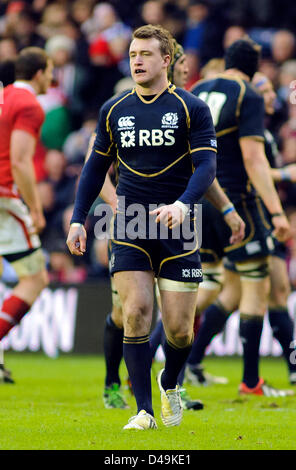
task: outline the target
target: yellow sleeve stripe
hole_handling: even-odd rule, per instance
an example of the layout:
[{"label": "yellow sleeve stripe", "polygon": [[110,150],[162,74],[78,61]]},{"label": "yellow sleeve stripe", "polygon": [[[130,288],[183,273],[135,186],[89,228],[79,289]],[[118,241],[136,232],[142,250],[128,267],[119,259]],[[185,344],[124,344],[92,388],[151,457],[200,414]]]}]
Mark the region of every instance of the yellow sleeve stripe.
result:
[{"label": "yellow sleeve stripe", "polygon": [[190,150],[190,154],[191,153],[203,150],[211,150],[217,153],[217,149],[216,149],[212,147],[200,147],[202,148],[198,148]]},{"label": "yellow sleeve stripe", "polygon": [[95,148],[95,152],[101,155],[109,157],[112,156],[108,153],[106,153],[96,150]]}]

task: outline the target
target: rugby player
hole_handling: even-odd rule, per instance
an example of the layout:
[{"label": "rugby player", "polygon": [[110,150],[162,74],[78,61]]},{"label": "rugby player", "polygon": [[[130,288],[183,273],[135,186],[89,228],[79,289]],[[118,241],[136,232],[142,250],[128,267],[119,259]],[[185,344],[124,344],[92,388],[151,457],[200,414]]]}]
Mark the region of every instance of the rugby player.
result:
[{"label": "rugby player", "polygon": [[[119,367],[122,356],[122,345],[123,333],[121,304],[112,278],[111,277],[112,299],[112,310],[111,314],[107,316],[104,332],[104,351],[106,367],[105,386],[103,398],[104,402],[106,408],[126,408],[127,404],[123,396],[121,389],[121,383],[119,375]],[[168,70],[168,78],[177,86],[183,88],[186,82],[188,73],[188,68],[185,55],[182,46],[173,39],[174,51],[173,57]],[[215,181],[206,193],[206,197],[210,197],[219,210],[230,202],[226,197]],[[243,240],[244,232],[244,224],[236,213],[234,212],[225,217],[226,223],[228,223],[232,230],[234,238],[238,241],[238,235]],[[113,207],[114,213],[116,206],[116,195],[114,187],[107,174],[100,196]],[[154,352],[160,343],[165,340],[162,322],[160,320],[151,335],[150,342],[153,358]],[[203,404],[198,400],[192,400],[183,386],[180,390],[183,409],[189,409],[198,410],[203,408]],[[159,308],[160,310],[160,299],[159,290],[156,285],[156,294]],[[179,376],[178,383],[182,386],[183,378]]]},{"label": "rugby player", "polygon": [[216,302],[207,309],[198,337],[203,335],[204,343],[220,330],[220,324],[225,323],[225,317],[239,305],[240,315],[240,334],[243,345],[244,369],[242,382],[239,388],[240,393],[250,393],[261,395],[291,394],[290,392],[279,391],[268,385],[259,376],[259,347],[262,328],[263,316],[267,308],[269,288],[268,258],[274,245],[264,220],[260,196],[269,213],[273,228],[273,234],[279,241],[285,241],[289,235],[289,224],[284,213],[273,183],[270,168],[264,152],[264,101],[252,88],[249,83],[258,68],[259,51],[255,44],[248,40],[239,40],[230,46],[225,55],[226,72],[212,79],[202,81],[191,91],[210,104],[219,144],[217,172],[218,180],[236,206],[238,211],[247,223],[246,237],[244,241],[231,247],[227,242],[227,233],[221,229],[220,214],[210,208],[205,213],[207,223],[203,224],[203,240],[207,240],[202,249],[202,258],[203,264],[215,283],[220,272],[221,260],[225,255],[235,265],[239,279],[238,288],[233,288],[235,274],[226,268],[222,290]]},{"label": "rugby player", "polygon": [[[290,384],[296,385],[296,366],[290,360],[294,336],[294,326],[287,309],[287,302],[290,291],[290,285],[287,271],[286,260],[286,246],[273,237],[274,250],[272,250],[269,262],[270,280],[270,291],[268,301],[268,319],[273,332],[274,337],[278,340],[282,347],[284,357],[288,367]],[[221,320],[216,326],[217,330],[212,330],[213,326],[207,326],[208,319],[206,310],[203,329],[198,336],[193,346],[192,351],[188,359],[189,365],[186,370],[186,377],[190,383],[198,385],[206,385],[208,381],[204,374],[200,364],[205,353],[206,348],[214,335],[221,331],[227,319],[227,315],[221,316]],[[283,168],[276,168],[276,163],[278,151],[275,141],[271,133],[266,129],[264,130],[265,148],[265,153],[271,167],[271,173],[275,181],[295,181],[295,165],[288,165]],[[272,84],[268,78],[261,73],[257,72],[254,76],[252,82],[258,92],[263,96],[266,115],[270,115],[274,113],[274,102],[276,96]],[[227,277],[232,276],[231,289],[228,290],[230,296],[235,296],[235,291],[240,290],[239,280],[233,263],[226,261],[225,267],[234,274],[229,273]],[[267,227],[271,227],[271,222],[268,213],[262,213]],[[216,296],[220,292],[216,290]],[[211,291],[215,294],[215,288]]]},{"label": "rugby player", "polygon": [[[156,428],[151,397],[151,358],[149,340],[154,294],[154,277],[157,276],[160,292],[163,318],[167,339],[165,346],[166,362],[157,379],[161,394],[162,422],[167,426],[179,425],[182,418],[182,409],[177,380],[178,375],[190,351],[193,337],[193,324],[198,283],[202,280],[197,244],[190,250],[184,249],[182,237],[173,239],[173,230],[168,232],[167,240],[160,237],[160,224],[170,229],[177,227],[192,215],[189,207],[200,199],[214,180],[216,168],[216,137],[208,106],[187,92],[168,83],[167,71],[172,55],[172,43],[170,34],[162,28],[148,25],[135,30],[130,47],[130,62],[132,76],[136,84],[135,89],[105,103],[100,112],[95,143],[91,155],[83,169],[80,180],[67,242],[70,252],[81,257],[85,251],[86,233],[83,226],[90,207],[102,187],[116,147],[119,169],[119,182],[117,188],[117,196],[121,196],[114,224],[111,268],[122,305],[124,330],[123,352],[138,407],[138,414],[130,419],[124,429],[141,429]],[[124,210],[123,201],[126,207],[136,202],[145,208],[145,222],[156,222],[157,239],[141,238],[134,239],[124,230],[124,237],[118,236],[118,228],[122,230],[122,217],[118,217],[123,210],[125,223],[130,220]]]},{"label": "rugby player", "polygon": [[[48,278],[45,266],[45,260],[41,250],[38,234],[45,226],[45,221],[37,189],[33,164],[33,158],[36,144],[44,118],[44,113],[35,95],[45,93],[52,80],[53,64],[42,49],[31,47],[22,50],[16,60],[15,65],[16,81],[4,88],[3,102],[0,106],[0,130],[1,134],[0,145],[0,212],[1,216],[0,245],[0,259],[5,258],[13,267],[19,279],[18,283],[2,304],[0,314],[0,341],[23,317],[27,313],[42,290],[48,283]],[[0,369],[4,374],[4,380],[10,381],[2,363]]]}]

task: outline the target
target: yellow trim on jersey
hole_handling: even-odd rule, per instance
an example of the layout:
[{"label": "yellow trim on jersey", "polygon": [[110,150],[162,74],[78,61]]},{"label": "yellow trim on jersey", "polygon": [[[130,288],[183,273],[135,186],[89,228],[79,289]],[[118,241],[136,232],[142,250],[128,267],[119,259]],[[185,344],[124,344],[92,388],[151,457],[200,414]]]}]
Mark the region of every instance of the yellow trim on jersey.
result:
[{"label": "yellow trim on jersey", "polygon": [[[149,100],[145,100],[145,98],[140,94],[136,88],[134,89],[137,95],[142,102],[146,104],[150,104],[155,102],[159,97],[165,91],[170,87],[170,83],[167,84],[169,85],[167,85],[157,94],[156,95],[153,99]],[[173,87],[175,87],[174,85]]]},{"label": "yellow trim on jersey", "polygon": [[198,151],[207,150],[211,150],[217,153],[217,149],[210,147],[200,147],[202,148],[198,148],[191,150],[190,148],[190,153],[193,153]]},{"label": "yellow trim on jersey", "polygon": [[256,135],[249,135],[247,136],[241,136],[240,139],[250,139],[261,142],[264,142],[264,138],[262,136]]},{"label": "yellow trim on jersey", "polygon": [[256,198],[256,203],[259,214],[263,224],[265,227],[265,228],[269,230],[271,227],[271,226],[264,216],[264,212],[262,206],[261,201],[257,196]]},{"label": "yellow trim on jersey", "polygon": [[225,74],[226,73],[219,73],[216,78],[221,78],[237,82],[240,86],[240,92],[237,103],[236,112],[236,117],[237,119],[240,115],[240,110],[242,101],[246,91],[246,86],[242,79],[238,76],[234,75],[233,76]]},{"label": "yellow trim on jersey", "polygon": [[123,245],[132,247],[137,249],[141,251],[146,254],[149,260],[150,265],[152,270],[153,270],[153,267],[151,258],[148,252],[141,247],[138,246],[130,243],[124,242],[120,242],[116,240],[112,239],[112,242],[119,245]]},{"label": "yellow trim on jersey", "polygon": [[111,142],[113,142],[113,138],[111,130],[109,123],[109,119],[111,114],[113,110],[118,104],[129,96],[133,94],[134,94],[135,90],[134,88],[130,93],[127,94],[123,97],[114,103],[110,109],[107,115],[106,120],[106,129],[110,136],[111,140]]},{"label": "yellow trim on jersey", "polygon": [[245,201],[242,201],[242,203],[246,216],[246,217],[248,220],[251,228],[249,236],[240,243],[233,245],[227,246],[224,250],[225,253],[229,252],[244,246],[249,242],[251,241],[254,236],[255,232],[255,226],[251,215],[247,208],[247,205]]},{"label": "yellow trim on jersey", "polygon": [[238,128],[238,126],[232,126],[234,127],[227,128],[223,130],[216,132],[216,136],[217,138],[232,132],[236,131]]},{"label": "yellow trim on jersey", "polygon": [[182,103],[185,110],[186,116],[186,120],[188,129],[190,129],[190,123],[191,125],[190,117],[189,113],[188,108],[185,102],[175,91],[175,87],[171,87],[173,88],[169,89],[169,92],[177,97],[181,102]]},{"label": "yellow trim on jersey", "polygon": [[120,162],[131,172],[140,176],[148,178],[155,177],[167,171],[168,170],[186,156],[189,155],[189,151],[188,151],[182,155],[169,165],[163,169],[156,173],[148,174],[139,172],[133,169],[123,161],[120,157],[118,151],[117,153],[117,157]]},{"label": "yellow trim on jersey", "polygon": [[95,149],[95,152],[100,154],[101,155],[109,157],[111,156],[111,154],[105,153]]}]

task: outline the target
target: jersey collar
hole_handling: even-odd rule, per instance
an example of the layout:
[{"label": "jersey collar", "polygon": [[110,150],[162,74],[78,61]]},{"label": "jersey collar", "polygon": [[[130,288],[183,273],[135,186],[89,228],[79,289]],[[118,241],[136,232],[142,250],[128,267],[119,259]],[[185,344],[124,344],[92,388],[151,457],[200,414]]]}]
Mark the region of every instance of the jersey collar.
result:
[{"label": "jersey collar", "polygon": [[36,93],[33,87],[27,83],[24,82],[20,80],[16,80],[13,84],[14,87],[19,88],[25,89],[29,91],[35,95],[36,95]]},{"label": "jersey collar", "polygon": [[142,102],[146,104],[150,104],[156,101],[166,90],[171,90],[169,89],[174,88],[176,87],[169,82],[169,84],[167,85],[157,94],[155,96],[152,100],[145,100],[145,98],[141,95],[138,92],[136,88],[135,89],[137,95]]}]

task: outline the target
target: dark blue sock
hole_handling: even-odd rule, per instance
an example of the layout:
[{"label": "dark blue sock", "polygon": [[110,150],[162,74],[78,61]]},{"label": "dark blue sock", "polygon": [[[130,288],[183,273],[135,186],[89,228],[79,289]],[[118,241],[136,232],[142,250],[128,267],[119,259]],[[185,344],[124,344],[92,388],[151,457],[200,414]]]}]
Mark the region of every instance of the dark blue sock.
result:
[{"label": "dark blue sock", "polygon": [[189,366],[193,366],[197,365],[201,363],[204,357],[206,349],[209,344],[214,336],[222,331],[228,317],[228,313],[224,309],[221,303],[210,305],[205,311],[202,318],[201,325],[198,332],[193,344],[192,349],[187,361]]},{"label": "dark blue sock", "polygon": [[185,363],[182,368],[179,374],[177,379],[177,383],[182,387],[184,380],[185,371],[186,363]]},{"label": "dark blue sock", "polygon": [[243,382],[250,388],[254,388],[258,384],[259,378],[259,352],[260,342],[263,324],[263,317],[257,316],[245,315],[241,313],[240,318],[240,335],[243,347]]},{"label": "dark blue sock", "polygon": [[120,364],[123,354],[123,329],[117,327],[113,321],[110,313],[106,319],[105,327],[104,332],[104,353],[106,368],[106,372],[105,385],[109,386],[114,383],[118,383],[120,385],[121,383],[119,375],[119,368]]},{"label": "dark blue sock", "polygon": [[178,381],[178,377],[186,361],[191,350],[191,345],[184,348],[177,348],[170,343],[166,340],[164,347],[164,351],[166,359],[165,369],[162,375],[162,385],[164,390],[173,389],[176,387]]},{"label": "dark blue sock", "polygon": [[162,344],[162,338],[164,330],[162,320],[159,320],[156,325],[150,336],[150,345],[152,358],[154,358],[154,357],[159,346],[160,345]]},{"label": "dark blue sock", "polygon": [[137,402],[138,412],[144,410],[152,415],[153,415],[151,390],[151,352],[149,342],[149,336],[135,337],[130,337],[124,336],[123,341],[123,353],[132,387]]},{"label": "dark blue sock", "polygon": [[278,307],[269,309],[268,317],[270,325],[272,329],[274,337],[278,340],[283,350],[283,354],[287,362],[288,366],[290,372],[296,372],[296,364],[292,364],[290,360],[290,356],[294,348],[291,348],[291,344],[293,341],[294,331],[294,327],[293,322],[288,312],[287,308],[282,308]]}]

